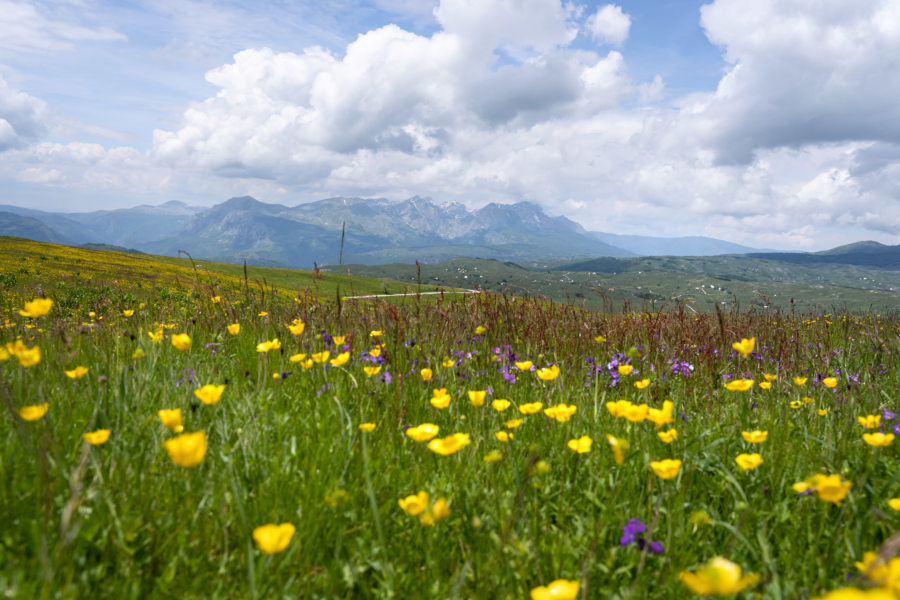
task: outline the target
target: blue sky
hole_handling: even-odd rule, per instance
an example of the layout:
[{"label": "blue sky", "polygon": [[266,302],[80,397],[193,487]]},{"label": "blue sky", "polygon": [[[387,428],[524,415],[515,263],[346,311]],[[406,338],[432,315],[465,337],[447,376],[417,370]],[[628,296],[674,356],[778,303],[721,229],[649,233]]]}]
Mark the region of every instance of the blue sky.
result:
[{"label": "blue sky", "polygon": [[551,214],[565,214],[590,229],[652,235],[710,235],[760,247],[820,249],[865,238],[900,244],[900,72],[890,57],[900,55],[900,7],[893,1],[763,0],[564,2],[557,0],[398,0],[239,3],[189,0],[123,3],[86,0],[0,1],[0,95],[0,202],[50,210],[80,211],[178,200],[208,206],[240,194],[290,205],[336,195],[401,198],[417,194],[476,207],[488,202],[535,201]]}]

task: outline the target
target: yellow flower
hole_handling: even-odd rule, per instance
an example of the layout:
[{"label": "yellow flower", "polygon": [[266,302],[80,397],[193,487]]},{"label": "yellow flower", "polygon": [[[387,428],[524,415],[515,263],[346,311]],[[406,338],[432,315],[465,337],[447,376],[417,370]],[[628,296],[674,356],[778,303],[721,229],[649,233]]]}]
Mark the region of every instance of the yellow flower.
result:
[{"label": "yellow flower", "polygon": [[801,399],[803,403],[808,404],[810,404],[815,401],[812,398],[808,397],[804,397]]},{"label": "yellow flower", "polygon": [[408,496],[405,498],[398,500],[398,504],[408,515],[415,516],[424,513],[427,508],[429,497],[426,491],[421,491],[416,494]]},{"label": "yellow flower", "polygon": [[502,412],[509,408],[510,404],[511,404],[509,400],[503,399],[497,399],[492,401],[491,405],[497,412]]},{"label": "yellow flower", "polygon": [[486,396],[486,390],[479,391],[469,390],[467,393],[471,404],[476,407],[480,407],[484,405],[485,400]]},{"label": "yellow flower", "polygon": [[509,440],[514,438],[513,434],[505,431],[499,431],[494,434],[498,441],[503,442],[508,442]]},{"label": "yellow flower", "polygon": [[241,327],[240,323],[238,323],[228,324],[227,329],[228,333],[232,335],[237,335],[240,333]]},{"label": "yellow flower", "polygon": [[28,421],[35,421],[44,417],[49,408],[49,403],[45,403],[38,405],[31,405],[25,406],[20,409],[16,409],[16,411],[23,420]]},{"label": "yellow flower", "polygon": [[258,314],[259,317],[264,317],[268,316],[268,312],[266,311],[260,311]]},{"label": "yellow flower", "polygon": [[753,470],[762,464],[763,460],[760,454],[756,453],[752,454],[742,453],[735,458],[735,461],[742,470]]},{"label": "yellow flower", "polygon": [[643,380],[635,381],[633,384],[634,387],[638,389],[644,389],[648,387],[650,383],[650,379],[641,379]]},{"label": "yellow flower", "polygon": [[163,339],[164,334],[162,329],[158,329],[154,331],[148,330],[147,334],[151,341],[155,343],[161,343]]},{"label": "yellow flower", "polygon": [[817,409],[817,414],[821,416],[825,416],[828,412],[828,409]]},{"label": "yellow flower", "polygon": [[382,350],[381,346],[376,346],[368,351],[369,355],[376,358],[380,356],[381,356]]},{"label": "yellow flower", "polygon": [[801,482],[794,483],[792,487],[796,492],[801,493],[811,490],[817,494],[821,500],[839,505],[849,492],[853,482],[843,481],[839,474],[833,474],[829,475],[821,474],[816,474]]},{"label": "yellow flower", "polygon": [[879,427],[881,418],[881,415],[871,415],[871,414],[864,417],[861,416],[857,418],[858,423],[866,429],[873,429]]},{"label": "yellow flower", "polygon": [[530,371],[533,364],[532,361],[518,361],[514,363],[517,369],[524,371]]},{"label": "yellow flower", "polygon": [[196,465],[203,461],[207,450],[207,438],[205,432],[200,431],[192,433],[185,433],[165,441],[164,445],[171,459],[178,465],[182,467],[191,467]]},{"label": "yellow flower", "polygon": [[430,440],[436,436],[439,430],[439,426],[429,423],[425,423],[415,427],[411,427],[406,430],[406,434],[416,442],[425,442]]},{"label": "yellow flower", "polygon": [[475,332],[476,335],[480,335],[486,332],[487,328],[483,326],[479,325],[480,326],[476,327]]},{"label": "yellow flower", "polygon": [[447,358],[443,360],[442,364],[443,366],[448,368],[452,367],[456,365],[456,361],[451,358]]},{"label": "yellow flower", "polygon": [[624,450],[628,450],[629,444],[626,440],[617,438],[611,434],[607,434],[607,440],[613,451],[615,461],[620,465],[624,463]]},{"label": "yellow flower", "polygon": [[646,419],[656,424],[657,429],[665,425],[674,422],[673,412],[674,410],[674,406],[673,402],[667,400],[663,402],[663,407],[660,409],[649,409]]},{"label": "yellow flower", "polygon": [[900,511],[900,498],[891,498],[888,502],[888,503],[890,507],[891,508],[896,511]]},{"label": "yellow flower", "polygon": [[769,381],[759,382],[759,387],[762,389],[767,389],[765,390],[771,389],[772,385]]},{"label": "yellow flower", "polygon": [[214,296],[210,298],[210,299],[213,304],[217,304],[221,302],[221,297],[219,296]]},{"label": "yellow flower", "polygon": [[605,342],[605,337],[601,335],[599,335],[594,338],[594,341],[598,343],[602,343]]},{"label": "yellow flower", "polygon": [[792,400],[790,403],[790,407],[794,409],[800,408],[802,406],[802,402],[799,400]]},{"label": "yellow flower", "polygon": [[682,464],[682,460],[672,459],[665,459],[660,461],[651,461],[650,465],[655,474],[662,479],[666,480],[675,478],[679,472]]},{"label": "yellow flower", "polygon": [[420,370],[420,375],[423,381],[427,382],[432,380],[433,375],[433,371],[429,368],[424,368]]},{"label": "yellow flower", "polygon": [[433,439],[428,444],[428,448],[435,453],[445,456],[455,453],[470,443],[470,438],[469,434],[461,433],[456,433],[441,439]]},{"label": "yellow flower", "polygon": [[567,444],[569,449],[577,453],[582,454],[590,452],[593,439],[586,435],[579,438],[569,440]]},{"label": "yellow flower", "polygon": [[281,344],[277,337],[274,340],[267,341],[260,343],[256,346],[256,351],[259,353],[266,353],[272,350],[276,350],[281,348]]},{"label": "yellow flower", "polygon": [[182,416],[182,412],[180,408],[178,409],[163,409],[158,411],[158,416],[162,424],[174,433],[180,433],[183,431]]},{"label": "yellow flower", "polygon": [[430,401],[430,402],[435,408],[444,409],[448,407],[452,397],[447,393],[446,388],[441,388],[433,390],[433,396]]},{"label": "yellow flower", "polygon": [[877,432],[873,433],[863,433],[863,439],[868,445],[876,447],[887,447],[892,443],[895,437],[893,433],[885,434],[881,432]]},{"label": "yellow flower", "polygon": [[297,363],[301,362],[305,360],[307,355],[306,353],[299,353],[293,355],[289,357],[289,361],[293,363]]},{"label": "yellow flower", "polygon": [[374,376],[380,373],[382,367],[380,366],[364,366],[363,369],[367,376]]},{"label": "yellow flower", "polygon": [[312,368],[315,363],[314,362],[312,358],[302,361],[301,360],[300,365],[306,370]]},{"label": "yellow flower", "polygon": [[254,529],[252,536],[259,550],[265,554],[275,554],[281,552],[287,548],[295,532],[295,526],[290,523],[283,523],[281,524],[269,524],[258,527]]},{"label": "yellow flower", "polygon": [[99,445],[108,441],[111,431],[107,429],[101,429],[83,434],[83,439],[91,445]]},{"label": "yellow flower", "polygon": [[302,334],[305,328],[305,323],[300,319],[294,319],[291,324],[286,325],[292,335],[298,335]]},{"label": "yellow flower", "polygon": [[627,400],[619,400],[614,402],[607,402],[606,405],[607,409],[615,418],[624,417],[625,412],[628,408],[632,406],[631,402]]},{"label": "yellow flower", "polygon": [[764,373],[764,377],[767,381],[771,382],[777,380],[777,374],[772,374]]},{"label": "yellow flower", "polygon": [[733,343],[733,348],[740,354],[745,357],[754,351],[755,347],[755,337],[748,339],[744,338],[739,342]]},{"label": "yellow flower", "polygon": [[337,367],[342,366],[348,362],[350,357],[350,353],[348,352],[341,353],[335,358],[329,361],[331,365]]},{"label": "yellow flower", "polygon": [[797,377],[793,377],[793,383],[798,386],[802,386],[806,383],[808,378],[804,377],[796,376]]},{"label": "yellow flower", "polygon": [[171,340],[172,345],[181,351],[186,351],[190,350],[191,346],[191,339],[189,335],[185,333],[181,333],[172,335]]},{"label": "yellow flower", "polygon": [[676,439],[678,434],[676,429],[670,429],[664,432],[658,432],[657,435],[662,442],[666,443],[670,443]]},{"label": "yellow flower", "polygon": [[383,331],[381,330],[371,330],[369,336],[372,337],[377,337],[383,335]]},{"label": "yellow flower", "polygon": [[737,379],[725,383],[724,387],[730,391],[746,391],[752,388],[754,384],[754,379]]},{"label": "yellow flower", "polygon": [[541,402],[535,402],[531,403],[527,403],[519,406],[520,413],[525,415],[534,414],[538,412],[542,409],[543,405]]},{"label": "yellow flower", "polygon": [[89,368],[82,366],[78,366],[74,369],[70,370],[65,370],[64,372],[66,376],[72,379],[79,379],[88,373]]},{"label": "yellow flower", "polygon": [[821,380],[824,385],[828,388],[835,388],[837,384],[837,378],[835,377],[827,377],[829,378],[824,378]]},{"label": "yellow flower", "polygon": [[360,431],[368,433],[373,431],[376,427],[376,423],[363,423],[358,426],[358,428]]},{"label": "yellow flower", "polygon": [[134,312],[134,310],[132,309],[125,309],[127,310],[123,310],[123,314],[125,317],[129,317],[133,316]]},{"label": "yellow flower", "polygon": [[544,409],[544,413],[549,417],[563,423],[568,422],[577,410],[577,405],[571,405],[561,404],[556,406]]},{"label": "yellow flower", "polygon": [[631,374],[633,370],[633,365],[627,364],[621,364],[617,366],[617,370],[618,374],[623,376],[627,376]]},{"label": "yellow flower", "polygon": [[513,429],[517,428],[522,425],[523,419],[513,419],[504,422],[504,426],[508,429]]},{"label": "yellow flower", "polygon": [[497,450],[492,450],[486,454],[483,458],[484,462],[489,463],[496,462],[502,459],[503,456],[501,452]]},{"label": "yellow flower", "polygon": [[546,586],[540,586],[531,590],[530,594],[531,600],[575,600],[578,596],[581,584],[577,581],[572,581],[559,579],[553,581]]},{"label": "yellow flower", "polygon": [[420,522],[424,525],[429,526],[450,516],[450,511],[449,506],[445,498],[439,498],[430,509],[420,516]]},{"label": "yellow flower", "polygon": [[338,336],[333,336],[333,342],[336,346],[340,346],[344,345],[346,336],[345,335],[342,335]]},{"label": "yellow flower", "polygon": [[194,391],[195,396],[203,402],[204,404],[209,405],[217,403],[220,399],[225,389],[225,385],[216,385],[208,384],[203,386],[199,389]]},{"label": "yellow flower", "polygon": [[52,299],[39,298],[25,303],[25,310],[19,310],[19,314],[22,316],[32,318],[37,318],[47,314],[51,309],[54,303]]},{"label": "yellow flower", "polygon": [[40,348],[36,345],[31,348],[27,348],[20,340],[16,340],[15,344],[7,344],[7,348],[13,356],[15,356],[22,367],[28,368],[38,364],[41,360],[41,353]]},{"label": "yellow flower", "polygon": [[762,443],[766,441],[767,437],[768,431],[755,430],[751,432],[743,431],[742,436],[744,440],[749,443]]},{"label": "yellow flower", "polygon": [[695,573],[683,571],[678,575],[683,584],[696,594],[707,595],[730,595],[735,594],[759,582],[759,574],[742,575],[742,570],[740,566],[722,557],[715,557],[705,564]]},{"label": "yellow flower", "polygon": [[649,408],[646,404],[636,405],[631,404],[625,408],[624,415],[623,415],[629,422],[641,422],[649,415]]},{"label": "yellow flower", "polygon": [[326,350],[318,353],[314,353],[310,356],[315,363],[323,363],[327,361],[330,355],[330,351]]},{"label": "yellow flower", "polygon": [[543,381],[551,381],[555,379],[559,376],[560,372],[558,365],[554,365],[544,368],[538,369],[534,372],[538,378]]}]

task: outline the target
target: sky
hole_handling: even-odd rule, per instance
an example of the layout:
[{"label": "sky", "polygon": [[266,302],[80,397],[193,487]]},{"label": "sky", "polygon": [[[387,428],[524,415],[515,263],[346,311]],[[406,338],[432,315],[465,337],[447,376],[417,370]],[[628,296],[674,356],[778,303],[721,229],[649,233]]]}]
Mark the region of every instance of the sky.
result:
[{"label": "sky", "polygon": [[549,0],[274,0],[249,3],[205,0],[32,0],[0,0],[0,203],[71,213],[177,201],[207,207],[241,195],[290,206],[335,196],[402,199],[417,195],[476,208],[490,202],[535,201],[550,215],[566,215],[589,230],[656,236],[706,235],[761,248],[820,250],[865,239],[900,245],[900,2],[893,0],[621,0],[617,3]]}]

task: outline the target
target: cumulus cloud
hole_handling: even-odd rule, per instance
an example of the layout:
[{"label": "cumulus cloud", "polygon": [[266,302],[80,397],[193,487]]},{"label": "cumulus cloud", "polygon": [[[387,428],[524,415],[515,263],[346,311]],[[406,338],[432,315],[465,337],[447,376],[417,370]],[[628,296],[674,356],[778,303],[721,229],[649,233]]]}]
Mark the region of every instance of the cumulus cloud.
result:
[{"label": "cumulus cloud", "polygon": [[587,21],[586,27],[594,39],[615,46],[621,46],[629,35],[631,24],[631,19],[629,15],[623,12],[621,7],[613,4],[609,4],[599,8]]},{"label": "cumulus cloud", "polygon": [[7,149],[17,147],[36,139],[45,132],[45,115],[47,111],[46,104],[41,100],[11,87],[4,77],[0,74],[0,152]]}]

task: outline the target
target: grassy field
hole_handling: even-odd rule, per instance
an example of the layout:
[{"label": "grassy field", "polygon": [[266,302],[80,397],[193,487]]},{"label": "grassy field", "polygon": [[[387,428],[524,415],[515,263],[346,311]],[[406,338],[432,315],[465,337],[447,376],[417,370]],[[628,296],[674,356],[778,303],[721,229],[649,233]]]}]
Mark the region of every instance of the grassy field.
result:
[{"label": "grassy field", "polygon": [[[899,320],[893,315],[787,314],[598,313],[546,302],[489,294],[395,302],[338,302],[336,287],[315,298],[312,282],[245,286],[242,273],[196,272],[183,263],[163,267],[144,256],[98,254],[72,274],[73,249],[31,254],[22,241],[2,255],[0,471],[0,590],[5,598],[678,598],[722,593],[748,598],[893,597],[900,589],[900,462],[892,435],[900,408]],[[853,596],[830,593],[846,586],[864,590]],[[870,564],[879,550],[887,566]]]}]

